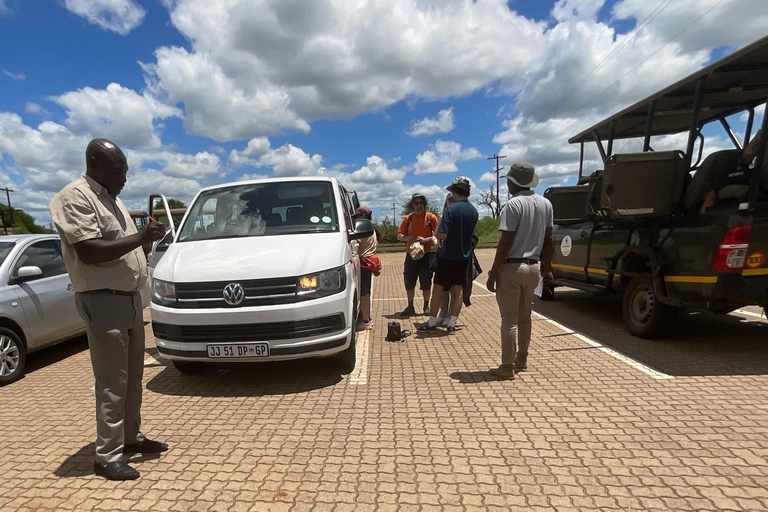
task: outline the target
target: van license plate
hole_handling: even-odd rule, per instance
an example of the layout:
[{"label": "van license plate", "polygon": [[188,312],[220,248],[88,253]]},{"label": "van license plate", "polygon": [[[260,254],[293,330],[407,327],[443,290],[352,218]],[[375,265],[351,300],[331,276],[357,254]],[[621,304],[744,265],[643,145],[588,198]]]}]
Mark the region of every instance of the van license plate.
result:
[{"label": "van license plate", "polygon": [[260,357],[266,357],[270,356],[269,343],[248,343],[246,344],[211,344],[207,345],[208,358],[237,358]]}]

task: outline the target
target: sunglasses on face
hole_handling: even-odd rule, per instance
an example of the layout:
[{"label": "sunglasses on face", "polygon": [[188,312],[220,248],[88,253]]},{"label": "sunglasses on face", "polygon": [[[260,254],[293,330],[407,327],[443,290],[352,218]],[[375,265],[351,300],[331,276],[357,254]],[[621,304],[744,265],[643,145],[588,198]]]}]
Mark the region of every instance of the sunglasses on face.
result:
[{"label": "sunglasses on face", "polygon": [[420,201],[415,201],[411,204],[413,204],[413,206],[420,206],[425,204],[424,202]]}]

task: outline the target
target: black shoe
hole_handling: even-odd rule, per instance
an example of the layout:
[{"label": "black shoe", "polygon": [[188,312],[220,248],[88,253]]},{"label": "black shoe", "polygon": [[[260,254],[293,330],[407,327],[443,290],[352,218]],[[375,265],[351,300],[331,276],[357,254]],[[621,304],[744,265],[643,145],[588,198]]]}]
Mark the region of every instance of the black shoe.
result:
[{"label": "black shoe", "polygon": [[456,332],[456,327],[454,326],[447,326],[447,332],[450,334],[452,334]]},{"label": "black shoe", "polygon": [[400,313],[400,316],[403,317],[416,316],[416,313],[414,308],[412,304]]},{"label": "black shoe", "polygon": [[433,325],[430,325],[429,322],[425,323],[417,326],[417,331],[423,331],[421,332],[428,331],[435,331],[439,330],[437,324]]},{"label": "black shoe", "polygon": [[94,470],[95,474],[109,480],[116,481],[135,480],[139,478],[140,476],[139,472],[125,462],[121,461],[113,462],[103,465],[96,461],[94,463]]},{"label": "black shoe", "polygon": [[139,453],[148,454],[165,452],[169,449],[167,444],[157,441],[150,440],[145,438],[143,441],[125,445],[123,451],[124,454]]}]

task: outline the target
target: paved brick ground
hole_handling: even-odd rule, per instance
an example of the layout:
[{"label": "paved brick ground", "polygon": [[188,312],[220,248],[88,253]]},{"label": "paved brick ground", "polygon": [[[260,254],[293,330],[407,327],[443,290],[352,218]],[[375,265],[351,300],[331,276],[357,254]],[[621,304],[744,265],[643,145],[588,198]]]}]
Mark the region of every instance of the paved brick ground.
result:
[{"label": "paved brick ground", "polygon": [[[0,510],[401,510],[768,510],[768,325],[754,308],[739,316],[684,315],[668,339],[652,342],[633,339],[622,328],[620,306],[616,300],[590,298],[577,291],[559,291],[556,302],[536,304],[534,328],[530,370],[511,383],[495,381],[484,371],[499,362],[498,315],[494,297],[478,286],[472,306],[463,311],[457,335],[415,335],[399,344],[384,342],[387,317],[405,307],[399,255],[385,255],[384,274],[374,281],[374,329],[360,347],[369,359],[352,376],[342,376],[326,361],[210,367],[202,376],[182,375],[148,349],[145,379],[144,424],[147,435],[170,442],[172,449],[158,458],[134,456],[131,461],[143,474],[138,482],[107,482],[92,475],[93,387],[87,344],[80,338],[30,357],[30,372],[23,380],[0,389]],[[492,251],[482,251],[483,266],[488,269]]]}]

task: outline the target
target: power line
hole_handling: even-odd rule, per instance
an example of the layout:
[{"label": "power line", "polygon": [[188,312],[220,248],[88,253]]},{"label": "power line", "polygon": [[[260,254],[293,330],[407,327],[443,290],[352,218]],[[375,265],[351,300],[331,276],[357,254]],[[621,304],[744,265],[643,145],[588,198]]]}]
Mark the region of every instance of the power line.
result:
[{"label": "power line", "polygon": [[[542,117],[546,119],[554,112],[587,82],[614,57],[622,50],[626,47],[633,38],[671,4],[673,0],[662,0],[655,9],[639,24],[635,28],[625,40],[620,44],[601,61],[595,69],[587,75],[572,89],[551,109]],[[537,126],[542,123],[536,121],[521,137],[521,139],[525,137]],[[666,1],[666,5],[662,6]]]},{"label": "power line", "polygon": [[[593,103],[596,99],[600,98],[603,94],[621,81],[639,67],[650,59],[694,25],[726,0],[721,0],[679,32],[651,54],[640,62],[611,84],[597,94],[573,113],[572,116],[579,113],[585,108]],[[521,139],[527,135],[534,128],[541,123],[537,122],[521,136]],[[560,118],[551,128],[557,127],[564,119]]]}]

